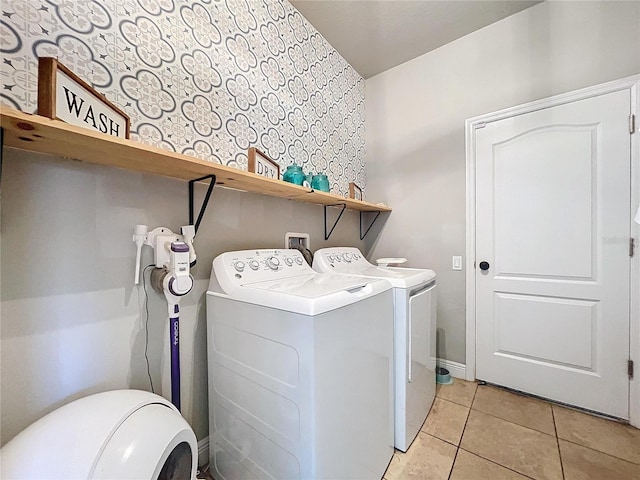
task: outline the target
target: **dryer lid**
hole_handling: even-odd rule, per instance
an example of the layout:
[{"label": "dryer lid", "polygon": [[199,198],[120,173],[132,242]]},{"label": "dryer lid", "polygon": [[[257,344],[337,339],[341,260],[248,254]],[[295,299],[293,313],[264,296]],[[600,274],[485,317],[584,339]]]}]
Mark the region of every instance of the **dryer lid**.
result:
[{"label": "dryer lid", "polygon": [[437,276],[432,270],[400,267],[382,267],[371,265],[356,247],[332,247],[317,250],[314,257],[313,267],[317,272],[350,275],[356,275],[373,279],[385,279],[395,288],[409,288],[431,282]]},{"label": "dryer lid", "polygon": [[343,274],[356,275],[368,278],[385,279],[395,288],[410,288],[422,284],[428,283],[436,278],[436,274],[432,270],[424,269],[419,269],[399,267],[383,267],[371,266],[360,269],[356,267],[349,268],[342,272]]}]

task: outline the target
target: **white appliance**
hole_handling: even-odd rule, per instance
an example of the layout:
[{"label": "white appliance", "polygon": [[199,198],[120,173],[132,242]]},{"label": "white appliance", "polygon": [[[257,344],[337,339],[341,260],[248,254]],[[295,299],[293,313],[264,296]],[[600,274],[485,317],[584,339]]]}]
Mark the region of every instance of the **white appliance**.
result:
[{"label": "white appliance", "polygon": [[160,396],[147,392],[135,390],[116,390],[88,396],[70,403],[41,418],[8,442],[0,451],[0,476],[3,480],[48,478],[52,480],[99,479],[109,480],[142,479],[163,480],[196,478],[198,448],[196,438],[191,428],[172,404]]},{"label": "white appliance", "polygon": [[318,272],[360,276],[369,279],[384,279],[392,284],[394,293],[395,326],[394,330],[395,346],[395,448],[405,452],[416,437],[426,418],[435,397],[436,339],[436,275],[432,270],[408,268],[382,267],[375,266],[368,262],[359,249],[350,247],[321,248],[314,255],[313,268]]},{"label": "white appliance", "polygon": [[393,314],[391,285],[385,281],[320,274],[312,270],[297,249],[226,252],[214,258],[207,302],[208,360],[211,470],[216,480],[283,479],[365,480],[381,478],[393,454]]}]

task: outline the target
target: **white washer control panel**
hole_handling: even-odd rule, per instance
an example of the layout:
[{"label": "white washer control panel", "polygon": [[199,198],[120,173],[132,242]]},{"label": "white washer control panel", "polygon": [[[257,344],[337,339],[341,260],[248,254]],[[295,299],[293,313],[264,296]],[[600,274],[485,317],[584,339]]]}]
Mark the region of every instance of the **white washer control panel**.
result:
[{"label": "white washer control panel", "polygon": [[263,249],[245,251],[227,252],[222,254],[214,260],[217,276],[223,275],[231,281],[240,284],[244,284],[315,273],[313,269],[307,264],[299,250],[293,249]]}]

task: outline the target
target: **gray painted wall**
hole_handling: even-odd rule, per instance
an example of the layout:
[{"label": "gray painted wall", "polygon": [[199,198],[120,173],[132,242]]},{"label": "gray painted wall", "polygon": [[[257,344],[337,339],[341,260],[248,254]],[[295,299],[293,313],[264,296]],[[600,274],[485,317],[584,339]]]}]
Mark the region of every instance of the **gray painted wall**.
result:
[{"label": "gray painted wall", "polygon": [[367,168],[367,192],[378,201],[384,201],[394,208],[380,236],[366,239],[373,249],[371,257],[406,256],[412,266],[433,268],[438,274],[438,357],[465,364],[465,272],[451,270],[452,255],[465,255],[465,119],[556,94],[625,77],[640,72],[640,2],[544,2],[372,78],[366,80]]},{"label": "gray painted wall", "polygon": [[[92,393],[121,388],[150,389],[144,356],[146,318],[143,288],[134,286],[135,246],[131,240],[133,225],[166,226],[176,231],[188,221],[188,195],[186,182],[5,149],[2,168],[0,277],[2,281],[0,367],[0,416],[3,444],[39,417],[70,401]],[[198,262],[192,271],[196,281],[194,289],[181,303],[181,354],[183,414],[201,440],[208,435],[206,331],[205,297],[213,258],[224,251],[259,248],[283,248],[286,231],[309,232],[313,251],[326,246],[359,245],[357,212],[346,211],[329,241],[324,241],[323,207],[216,187],[196,239]],[[163,348],[169,344],[165,298],[149,288],[149,360],[156,393],[161,383]],[[144,246],[143,266],[153,262],[151,249]],[[204,196],[205,186],[197,186],[196,202]]]},{"label": "gray painted wall", "polygon": [[[257,145],[280,162],[282,170],[295,159],[307,172],[328,173],[335,193],[347,193],[348,183],[356,177],[364,187],[364,81],[287,1],[173,1],[65,2],[12,0],[4,4],[0,102],[31,113],[37,108],[37,55],[54,55],[132,115],[132,139],[243,169],[248,145]],[[188,183],[5,149],[2,168],[0,375],[1,445],[41,416],[70,401],[92,393],[119,388],[150,389],[144,355],[145,329],[144,291],[133,286],[135,247],[131,240],[133,225],[140,223],[177,229],[188,222]],[[181,330],[183,413],[201,440],[208,435],[205,293],[214,256],[228,250],[283,247],[286,231],[310,233],[312,247],[359,245],[357,212],[346,211],[329,242],[324,241],[323,207],[217,188],[196,239],[198,263],[194,269],[195,289],[182,301]],[[166,339],[166,308],[163,296],[149,292],[149,366],[158,392]],[[151,250],[146,250],[144,265],[151,263]],[[201,199],[205,188],[197,188]]]}]

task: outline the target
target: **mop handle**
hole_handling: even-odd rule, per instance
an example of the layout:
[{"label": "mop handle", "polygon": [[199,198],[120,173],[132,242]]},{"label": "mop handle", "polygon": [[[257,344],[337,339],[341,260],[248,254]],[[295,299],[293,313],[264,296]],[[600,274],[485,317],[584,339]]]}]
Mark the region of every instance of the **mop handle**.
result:
[{"label": "mop handle", "polygon": [[180,392],[180,369],[179,346],[179,316],[170,317],[170,336],[171,370],[171,400],[174,406],[179,410],[181,409]]}]

